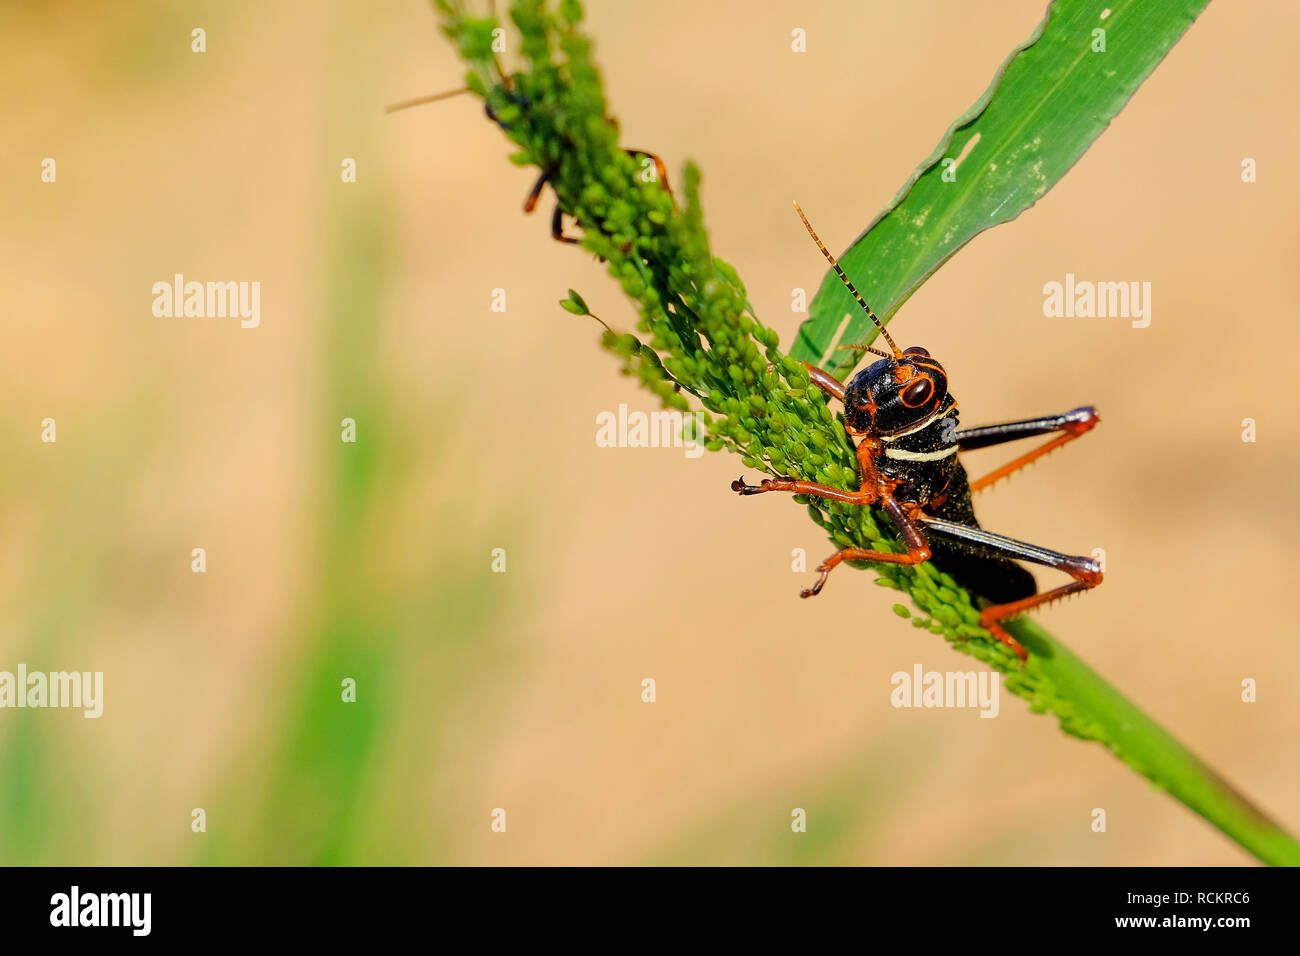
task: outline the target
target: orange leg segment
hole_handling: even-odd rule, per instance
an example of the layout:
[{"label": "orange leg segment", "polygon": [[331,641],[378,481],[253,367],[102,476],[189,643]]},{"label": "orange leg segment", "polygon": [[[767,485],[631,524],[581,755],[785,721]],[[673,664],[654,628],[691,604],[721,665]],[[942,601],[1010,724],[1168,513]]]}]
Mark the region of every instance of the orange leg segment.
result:
[{"label": "orange leg segment", "polygon": [[844,548],[832,555],[817,568],[819,575],[814,585],[801,591],[801,597],[806,598],[819,594],[827,581],[830,571],[844,561],[867,561],[907,565],[917,565],[930,560],[931,552],[924,536],[907,514],[906,510],[891,497],[885,497],[880,503],[900,532],[909,551],[902,554],[857,548]]},{"label": "orange leg segment", "polygon": [[845,395],[845,386],[833,376],[820,368],[806,362],[804,364],[808,371],[811,383],[815,385],[832,397],[843,403]]},{"label": "orange leg segment", "polygon": [[880,441],[868,436],[858,443],[857,454],[861,483],[858,491],[849,491],[809,481],[790,478],[763,479],[758,485],[747,484],[742,476],[731,483],[732,490],[743,496],[779,491],[818,496],[853,504],[868,505],[892,499],[890,495],[893,487],[880,478],[874,463],[874,457],[880,450]]},{"label": "orange leg segment", "polygon": [[995,636],[1014,650],[1023,664],[1027,658],[1027,652],[1002,626],[1003,622],[1026,612],[1076,593],[1096,587],[1102,580],[1102,572],[1094,568],[1063,569],[1074,575],[1075,580],[1050,591],[1011,603],[989,606],[981,611],[980,624]]},{"label": "orange leg segment", "polygon": [[965,450],[1052,431],[1062,432],[1057,436],[978,479],[970,482],[971,492],[978,492],[1086,433],[1096,426],[1100,420],[1094,408],[1084,407],[1061,416],[968,430],[957,434],[959,446]]}]

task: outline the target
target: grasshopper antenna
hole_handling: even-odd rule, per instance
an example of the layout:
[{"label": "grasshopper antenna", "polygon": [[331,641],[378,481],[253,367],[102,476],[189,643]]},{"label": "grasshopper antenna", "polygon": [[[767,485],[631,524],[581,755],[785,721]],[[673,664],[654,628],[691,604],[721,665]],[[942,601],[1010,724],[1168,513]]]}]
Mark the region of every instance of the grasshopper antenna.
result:
[{"label": "grasshopper antenna", "polygon": [[863,298],[819,237],[798,203],[794,200],[794,206],[810,235],[832,267],[857,302],[875,325],[890,347],[892,355],[866,345],[854,346],[843,346],[840,348],[863,348],[875,354],[898,361],[903,355],[881,322]]},{"label": "grasshopper antenna", "polygon": [[435,102],[470,92],[468,86],[457,89],[424,96],[411,99],[392,104],[385,108],[385,113],[391,113],[416,106]]}]

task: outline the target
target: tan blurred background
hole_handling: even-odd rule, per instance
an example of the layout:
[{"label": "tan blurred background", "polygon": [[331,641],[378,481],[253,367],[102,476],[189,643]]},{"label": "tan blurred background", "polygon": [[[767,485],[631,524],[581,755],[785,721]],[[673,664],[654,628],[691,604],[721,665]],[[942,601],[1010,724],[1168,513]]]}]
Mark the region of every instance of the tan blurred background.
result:
[{"label": "tan blurred background", "polygon": [[[0,12],[0,304],[3,308],[0,503],[0,668],[104,670],[105,713],[0,710],[0,861],[7,863],[475,863],[1238,864],[1251,858],[1096,746],[1075,741],[1004,693],[1000,717],[891,708],[889,676],[900,669],[969,669],[970,661],[889,613],[895,596],[844,570],[816,602],[799,601],[792,548],[817,561],[831,548],[797,505],[732,496],[733,456],[595,447],[596,413],[651,403],[597,346],[597,328],[555,305],[572,286],[612,325],[632,327],[633,311],[590,255],[549,240],[547,216],[519,213],[533,174],[506,163],[507,143],[469,97],[386,118],[384,104],[460,84],[462,71],[422,1],[245,3],[7,3]],[[1106,585],[1041,617],[1051,630],[1292,830],[1300,829],[1294,604],[1297,545],[1296,287],[1298,8],[1289,2],[1213,4],[1079,165],[1028,214],[975,240],[909,301],[892,328],[946,363],[968,425],[1097,404],[1105,422],[1096,432],[987,494],[979,504],[986,526],[1067,551],[1107,550]],[[1044,0],[921,3],[589,3],[588,18],[625,142],[700,165],[715,251],[736,265],[762,318],[792,340],[791,289],[816,289],[824,266],[789,207],[797,196],[833,248],[846,247],[1042,18]],[[1065,276],[1153,283],[1153,323],[1138,331],[1122,319],[1044,319],[1041,286]],[[261,281],[261,324],[153,317],[151,285],[179,271],[194,279]],[[791,808],[808,809],[809,833],[790,834]],[[342,418],[357,419],[358,444],[339,442]],[[358,703],[339,702],[342,678],[358,680]],[[357,159],[358,183],[340,183],[342,158]],[[1242,679],[1258,681],[1259,703],[1240,703]],[[207,54],[190,53],[192,27],[207,30]],[[1240,182],[1242,158],[1258,160],[1258,183]],[[1108,810],[1108,833],[1090,832],[1092,808]],[[790,53],[792,28],[807,30],[808,53]],[[190,572],[192,548],[207,549],[208,573]],[[657,680],[658,703],[640,703],[642,678]],[[506,548],[507,573],[490,573],[491,549]],[[43,418],[57,419],[57,444],[39,441]],[[57,184],[39,181],[45,156],[57,159]],[[507,808],[508,833],[490,832],[495,807]],[[1258,421],[1258,443],[1241,442],[1244,417]],[[507,312],[491,312],[492,289],[507,290]],[[207,810],[207,832],[191,832],[193,808]]]}]

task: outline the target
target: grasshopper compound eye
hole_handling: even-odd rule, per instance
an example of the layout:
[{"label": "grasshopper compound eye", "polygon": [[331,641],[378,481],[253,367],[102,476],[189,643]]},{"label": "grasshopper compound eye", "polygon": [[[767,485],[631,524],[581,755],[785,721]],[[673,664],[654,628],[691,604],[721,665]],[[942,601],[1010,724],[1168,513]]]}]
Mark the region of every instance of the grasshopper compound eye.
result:
[{"label": "grasshopper compound eye", "polygon": [[916,378],[902,390],[900,397],[903,405],[909,408],[917,408],[927,403],[934,394],[934,385],[929,376],[923,375]]}]

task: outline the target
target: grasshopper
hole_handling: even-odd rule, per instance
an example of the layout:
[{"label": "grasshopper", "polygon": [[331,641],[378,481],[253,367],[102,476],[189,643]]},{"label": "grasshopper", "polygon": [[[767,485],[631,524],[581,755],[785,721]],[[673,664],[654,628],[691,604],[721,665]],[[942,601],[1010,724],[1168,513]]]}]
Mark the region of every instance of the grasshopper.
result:
[{"label": "grasshopper", "polygon": [[[965,429],[958,428],[958,404],[949,390],[946,372],[924,347],[900,349],[819,237],[796,201],[795,208],[817,246],[888,345],[888,352],[864,345],[856,346],[881,357],[843,384],[823,370],[806,362],[811,382],[843,405],[843,425],[855,443],[861,484],[854,491],[787,477],[770,478],[752,486],[741,477],[730,485],[741,496],[783,491],[883,509],[899,532],[907,552],[893,553],[852,547],[839,550],[819,565],[817,582],[800,593],[805,598],[820,594],[832,570],[845,560],[915,565],[930,561],[989,602],[981,611],[980,624],[1017,654],[1023,667],[1028,651],[1002,627],[1007,619],[1102,583],[1101,565],[1091,558],[1065,554],[985,530],[976,519],[971,495],[1092,429],[1100,421],[1095,408],[1086,405],[1065,413]],[[1055,437],[975,481],[969,480],[959,453],[1041,434]],[[1066,572],[1072,581],[1040,594],[1034,577],[1016,561],[1023,561]]]}]

